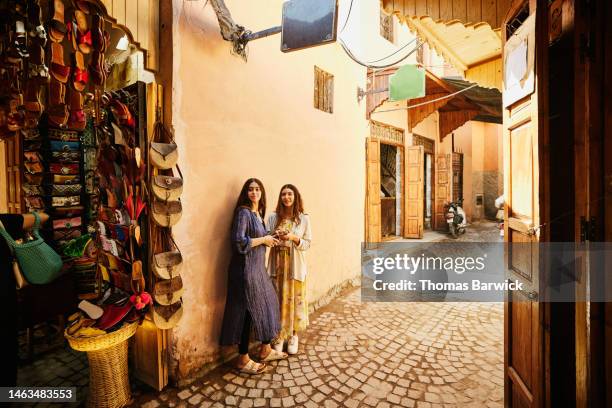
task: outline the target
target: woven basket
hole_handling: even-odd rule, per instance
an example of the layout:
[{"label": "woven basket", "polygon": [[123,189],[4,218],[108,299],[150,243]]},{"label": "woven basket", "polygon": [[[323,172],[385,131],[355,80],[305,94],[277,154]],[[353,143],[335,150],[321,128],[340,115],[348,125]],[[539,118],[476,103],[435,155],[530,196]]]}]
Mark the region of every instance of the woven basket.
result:
[{"label": "woven basket", "polygon": [[114,332],[99,336],[84,338],[74,337],[64,333],[72,349],[88,352],[90,382],[89,387],[88,407],[103,408],[118,408],[128,405],[131,399],[131,394],[128,373],[128,339],[134,335],[138,326],[138,321],[126,325]]}]

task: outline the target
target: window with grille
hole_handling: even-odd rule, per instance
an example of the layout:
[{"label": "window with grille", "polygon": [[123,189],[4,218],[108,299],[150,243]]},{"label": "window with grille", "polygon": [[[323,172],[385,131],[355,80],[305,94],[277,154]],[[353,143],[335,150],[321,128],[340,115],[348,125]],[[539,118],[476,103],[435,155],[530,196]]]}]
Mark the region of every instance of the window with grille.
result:
[{"label": "window with grille", "polygon": [[380,35],[387,40],[392,43],[394,42],[393,19],[393,15],[388,15],[381,9],[380,16]]},{"label": "window with grille", "polygon": [[333,75],[315,66],[314,69],[314,107],[325,112],[333,113],[333,99],[334,77]]}]

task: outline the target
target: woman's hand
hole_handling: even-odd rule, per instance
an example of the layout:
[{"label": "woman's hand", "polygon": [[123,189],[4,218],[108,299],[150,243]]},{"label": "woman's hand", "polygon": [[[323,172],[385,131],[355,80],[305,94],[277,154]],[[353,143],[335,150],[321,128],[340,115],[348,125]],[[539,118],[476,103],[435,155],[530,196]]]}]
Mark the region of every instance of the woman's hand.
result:
[{"label": "woman's hand", "polygon": [[263,237],[263,242],[266,246],[271,247],[272,247],[278,244],[279,242],[279,240],[275,238],[271,235],[265,235],[267,236]]},{"label": "woman's hand", "polygon": [[288,233],[282,236],[281,235],[281,239],[285,241],[290,241],[296,244],[297,246],[299,243],[299,237],[296,235],[292,233]]}]

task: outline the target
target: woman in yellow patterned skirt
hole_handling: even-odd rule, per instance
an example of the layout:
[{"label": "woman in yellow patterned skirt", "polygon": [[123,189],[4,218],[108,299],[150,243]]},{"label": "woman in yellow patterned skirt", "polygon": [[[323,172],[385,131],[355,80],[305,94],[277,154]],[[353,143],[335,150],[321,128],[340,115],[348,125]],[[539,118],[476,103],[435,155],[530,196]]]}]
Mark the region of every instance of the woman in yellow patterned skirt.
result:
[{"label": "woman in yellow patterned skirt", "polygon": [[302,331],[308,326],[308,303],[306,297],[305,281],[307,273],[306,258],[305,253],[310,248],[311,240],[311,230],[309,216],[304,213],[302,198],[297,188],[293,185],[287,184],[281,188],[276,209],[268,218],[267,226],[271,233],[279,238],[281,243],[271,249],[268,265],[268,270],[277,290],[280,305],[281,325],[281,331],[274,346],[278,351],[282,351],[283,343],[287,341],[287,353],[296,354],[298,350],[298,332]]}]

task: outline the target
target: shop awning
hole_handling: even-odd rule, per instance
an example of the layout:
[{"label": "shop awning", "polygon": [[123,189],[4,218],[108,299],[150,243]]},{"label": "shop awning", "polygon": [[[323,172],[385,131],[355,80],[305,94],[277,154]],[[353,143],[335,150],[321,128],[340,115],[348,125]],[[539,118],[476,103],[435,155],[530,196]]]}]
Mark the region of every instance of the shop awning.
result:
[{"label": "shop awning", "polygon": [[462,73],[467,80],[478,84],[483,87],[501,89],[502,75],[501,51],[502,41],[500,27],[511,0],[470,1],[456,2],[437,0],[380,0],[386,12],[396,14],[401,22],[405,23],[423,41],[438,52],[444,59]]},{"label": "shop awning", "polygon": [[[439,78],[430,72],[426,70],[425,97],[410,99],[407,104],[414,107],[407,110],[408,122],[410,131],[421,122],[435,111],[439,111],[439,133],[441,139],[468,121],[473,120],[502,124],[502,103],[501,94],[498,90],[481,87],[467,81],[456,78]],[[369,91],[377,91],[367,94],[366,107],[368,117],[389,98],[388,91],[384,91],[388,84],[389,76],[393,75],[398,68],[390,68],[374,73],[369,71],[368,76]],[[472,88],[448,98],[448,96],[468,87]]]}]

